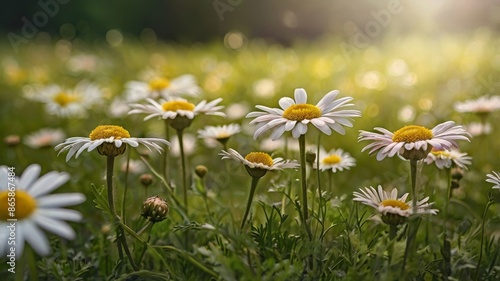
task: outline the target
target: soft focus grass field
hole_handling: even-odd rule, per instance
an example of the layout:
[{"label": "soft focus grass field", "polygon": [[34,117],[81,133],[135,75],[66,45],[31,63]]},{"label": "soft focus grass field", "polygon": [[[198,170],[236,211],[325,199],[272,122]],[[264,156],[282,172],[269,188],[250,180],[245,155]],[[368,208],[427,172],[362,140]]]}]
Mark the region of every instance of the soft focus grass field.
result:
[{"label": "soft focus grass field", "polygon": [[[242,48],[234,50],[217,43],[186,46],[162,43],[151,46],[126,38],[122,45],[60,41],[50,44],[34,40],[14,55],[8,45],[1,46],[0,109],[1,138],[17,134],[22,140],[16,147],[0,143],[1,165],[15,166],[18,175],[31,163],[41,164],[44,173],[54,170],[68,172],[72,179],[58,191],[82,192],[88,200],[75,208],[85,216],[83,223],[71,223],[78,235],[74,241],[63,241],[52,235],[53,256],[36,259],[41,280],[97,280],[130,275],[128,280],[211,280],[309,280],[391,280],[399,275],[405,243],[404,238],[394,243],[387,239],[387,226],[368,219],[376,211],[352,201],[352,192],[364,187],[382,185],[388,190],[397,187],[401,194],[410,190],[408,163],[396,157],[379,161],[361,150],[367,143],[357,143],[359,131],[381,127],[394,131],[405,125],[414,124],[430,128],[449,119],[461,125],[481,121],[477,115],[457,113],[454,109],[454,103],[487,95],[497,95],[500,90],[500,36],[489,29],[478,29],[474,33],[458,35],[410,35],[403,37],[388,37],[365,48],[356,48],[337,38],[326,38],[313,42],[297,42],[289,48],[259,40],[246,41]],[[228,146],[242,153],[261,150],[291,159],[298,159],[298,145],[287,133],[288,149],[273,150],[263,142],[265,137],[252,140],[254,128],[244,116],[258,104],[276,108],[281,97],[292,96],[295,88],[304,87],[309,95],[308,102],[315,103],[330,90],[339,89],[342,96],[352,96],[354,107],[362,113],[345,135],[320,136],[321,145],[327,149],[342,148],[357,160],[355,167],[331,175],[332,187],[324,202],[326,213],[323,229],[320,223],[312,223],[316,241],[306,241],[292,203],[286,207],[287,220],[280,224],[279,213],[281,207],[271,207],[284,199],[281,191],[291,187],[293,197],[299,193],[299,172],[291,170],[267,174],[259,183],[253,205],[253,232],[240,232],[239,225],[245,206],[251,180],[243,166],[217,156],[223,146],[208,147],[198,138],[187,158],[191,183],[189,223],[172,209],[166,221],[155,224],[149,245],[173,247],[147,251],[139,272],[135,273],[125,262],[116,266],[116,248],[111,241],[113,234],[108,215],[95,206],[91,184],[100,188],[105,186],[105,158],[96,152],[84,153],[68,162],[52,148],[34,149],[22,144],[24,137],[42,127],[61,128],[67,137],[86,136],[99,124],[123,125],[134,137],[165,137],[164,123],[155,119],[144,122],[143,115],[114,114],[113,100],[124,92],[124,85],[130,80],[140,80],[140,73],[152,68],[173,78],[185,74],[194,75],[203,91],[201,96],[192,100],[223,98],[227,118],[212,116],[196,118],[185,133],[193,136],[206,125],[241,124],[243,132],[229,139]],[[450,204],[449,227],[451,234],[452,280],[474,280],[479,251],[480,227],[488,192],[499,202],[500,192],[484,181],[487,173],[500,170],[500,128],[498,112],[493,112],[486,118],[493,128],[490,134],[473,137],[470,143],[460,141],[460,149],[474,158],[454,194],[455,203]],[[61,118],[47,113],[43,104],[27,99],[23,94],[38,86],[55,84],[71,88],[84,79],[100,86],[104,94],[101,102],[91,109],[87,118]],[[125,206],[128,226],[136,232],[147,223],[140,216],[143,201],[150,195],[159,195],[171,201],[157,177],[147,191],[138,179],[148,168],[126,175],[121,167],[129,157],[140,162],[138,153],[145,153],[143,148],[129,149],[124,155],[117,157],[115,173],[118,209],[122,208],[123,186],[129,185]],[[436,216],[424,218],[420,226],[417,259],[411,262],[407,272],[412,280],[441,280],[442,211]],[[487,214],[485,224],[485,253],[482,259],[481,280],[494,280],[500,276],[498,256],[500,231],[499,204],[493,204]],[[445,200],[447,174],[433,165],[423,165],[419,182],[422,191],[441,211]],[[196,165],[205,165],[209,171],[205,179],[208,197],[201,195],[194,187]],[[180,158],[171,154],[169,174],[181,199]],[[149,163],[159,172],[162,168],[162,155],[151,153],[146,156]],[[316,145],[319,131],[311,127],[307,137],[307,144]],[[143,243],[129,235],[132,250],[139,253]],[[321,174],[322,190],[329,189],[329,176],[327,172]],[[88,59],[73,65],[72,60],[85,54]],[[313,264],[308,274],[303,272],[306,263]],[[215,230],[202,228],[205,223],[214,226]],[[89,64],[87,69],[77,69],[84,62]],[[190,245],[184,245],[184,235],[189,237]],[[315,175],[311,174],[310,182],[315,184]]]}]

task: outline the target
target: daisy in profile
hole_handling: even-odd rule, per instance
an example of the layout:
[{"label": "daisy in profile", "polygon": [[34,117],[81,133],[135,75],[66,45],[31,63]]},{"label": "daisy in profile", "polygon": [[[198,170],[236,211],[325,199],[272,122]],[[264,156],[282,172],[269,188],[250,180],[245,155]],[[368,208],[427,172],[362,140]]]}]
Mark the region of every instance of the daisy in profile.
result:
[{"label": "daisy in profile", "polygon": [[82,118],[87,116],[87,111],[93,106],[102,102],[102,90],[96,85],[86,81],[82,81],[76,85],[76,87],[72,89],[66,89],[56,85],[51,85],[41,89],[27,88],[28,89],[32,89],[25,92],[25,96],[30,99],[41,102],[45,104],[47,113],[61,117],[73,117]]},{"label": "daisy in profile", "polygon": [[224,159],[231,159],[244,165],[248,173],[252,178],[251,187],[245,211],[241,225],[241,229],[243,229],[246,222],[247,216],[248,216],[253,198],[259,179],[265,175],[269,171],[274,171],[289,168],[298,168],[300,165],[296,161],[286,160],[282,158],[272,158],[269,154],[262,152],[250,152],[244,157],[235,150],[230,148],[228,151],[222,150],[219,155]]},{"label": "daisy in profile", "polygon": [[491,188],[496,189],[500,189],[500,173],[498,172],[492,171],[492,174],[487,174],[487,177],[486,182],[492,183],[495,185]]},{"label": "daisy in profile", "polygon": [[227,141],[228,141],[230,137],[236,134],[241,132],[241,127],[237,124],[228,124],[230,125],[214,126],[207,126],[203,129],[202,130],[198,130],[198,134],[199,138],[206,139],[213,139],[218,141],[219,142],[226,148]]},{"label": "daisy in profile", "polygon": [[[319,154],[319,167],[321,171],[325,171],[330,170],[334,173],[338,171],[348,170],[356,165],[356,160],[341,148],[333,149],[328,152],[325,151],[324,148],[320,147]],[[316,168],[316,160],[314,163],[314,168]]]},{"label": "daisy in profile", "polygon": [[126,84],[125,99],[128,103],[138,102],[146,98],[158,99],[159,98],[167,99],[172,97],[187,96],[196,97],[201,93],[201,89],[197,84],[195,77],[192,75],[186,74],[170,80],[163,76],[154,73],[150,73],[147,75],[146,81],[131,81]]},{"label": "daisy in profile", "polygon": [[184,99],[178,98],[170,99],[167,101],[163,101],[159,103],[149,98],[145,99],[150,103],[145,105],[141,104],[131,104],[130,107],[133,108],[128,114],[139,114],[141,113],[148,114],[144,119],[145,121],[155,117],[159,117],[170,121],[170,125],[176,129],[183,129],[189,126],[194,117],[200,114],[211,115],[215,115],[225,117],[225,114],[219,111],[224,107],[217,105],[222,101],[222,97],[208,103],[204,100],[196,105]]},{"label": "daisy in profile", "polygon": [[500,109],[500,96],[482,96],[477,99],[473,100],[468,100],[463,102],[459,102],[455,103],[455,111],[463,113],[473,113],[481,115],[487,114]]},{"label": "daisy in profile", "polygon": [[43,128],[29,135],[24,138],[24,143],[28,146],[34,149],[52,147],[64,140],[65,134],[61,129]]},{"label": "daisy in profile", "polygon": [[[50,232],[65,239],[72,240],[76,237],[76,233],[66,221],[79,222],[83,217],[78,211],[62,208],[77,205],[87,200],[82,193],[69,193],[49,194],[71,179],[69,174],[52,171],[39,178],[41,167],[35,163],[26,168],[19,178],[13,176],[17,171],[5,166],[0,166],[0,181],[6,184],[0,184],[0,202],[4,207],[0,209],[0,255],[5,256],[12,244],[8,243],[9,239],[9,225],[15,224],[15,245],[16,257],[21,257],[26,241],[39,256],[48,256],[51,252],[50,243],[42,229]],[[11,197],[7,183],[11,183],[15,188],[16,209],[14,213],[9,212],[7,207]]]},{"label": "daisy in profile", "polygon": [[462,153],[456,149],[446,150],[440,150],[433,148],[424,160],[425,164],[430,164],[434,163],[439,169],[448,168],[455,166],[463,169],[467,169],[467,165],[471,164],[472,157],[467,155],[467,153]]},{"label": "daisy in profile", "polygon": [[155,138],[133,138],[127,130],[120,126],[112,125],[98,125],[89,135],[89,137],[72,137],[67,139],[62,143],[55,147],[56,150],[60,150],[59,154],[63,152],[68,151],[66,158],[66,162],[73,157],[77,158],[82,152],[86,150],[89,152],[95,149],[102,155],[107,156],[117,156],[125,152],[127,144],[133,147],[138,147],[140,143],[151,151],[151,148],[156,149],[160,154],[163,149],[159,144],[163,144],[169,146],[169,142],[163,139]]},{"label": "daisy in profile", "polygon": [[387,157],[392,157],[397,154],[408,160],[420,160],[425,158],[433,147],[439,150],[448,150],[453,147],[458,148],[457,140],[465,140],[469,141],[470,134],[466,132],[462,126],[457,125],[452,121],[448,121],[435,126],[432,130],[421,126],[413,125],[405,126],[394,133],[379,127],[374,129],[380,133],[369,132],[361,130],[357,141],[374,141],[365,147],[361,151],[369,150],[369,155],[378,150],[376,158],[380,161]]},{"label": "daisy in profile", "polygon": [[285,96],[278,101],[281,108],[271,108],[260,105],[255,106],[263,112],[252,112],[246,115],[247,118],[256,118],[249,123],[256,124],[257,128],[254,134],[254,140],[263,133],[272,129],[271,139],[275,140],[281,137],[285,131],[291,131],[294,138],[298,138],[307,133],[309,123],[313,125],[325,134],[330,135],[333,130],[341,134],[345,134],[344,126],[352,127],[351,117],[360,117],[360,112],[356,110],[341,109],[350,106],[351,97],[345,97],[337,100],[335,99],[340,92],[338,90],[334,90],[328,93],[315,105],[307,103],[307,93],[303,88],[297,88],[294,94],[295,100]]},{"label": "daisy in profile", "polygon": [[374,188],[370,186],[369,188],[365,187],[365,189],[360,189],[360,192],[353,192],[354,198],[353,200],[374,208],[382,215],[382,221],[389,225],[399,225],[405,223],[408,217],[414,214],[429,214],[436,215],[438,211],[437,209],[431,209],[433,203],[429,203],[429,197],[428,197],[416,202],[416,211],[413,211],[412,206],[412,201],[407,202],[408,192],[398,198],[398,191],[395,187],[390,193],[383,190],[381,185],[378,186],[378,191]]}]

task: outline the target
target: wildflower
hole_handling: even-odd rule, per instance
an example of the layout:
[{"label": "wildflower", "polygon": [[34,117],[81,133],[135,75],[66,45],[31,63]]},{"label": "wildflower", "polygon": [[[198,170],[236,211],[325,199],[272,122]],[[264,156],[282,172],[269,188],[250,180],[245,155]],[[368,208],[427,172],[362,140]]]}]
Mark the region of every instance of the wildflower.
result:
[{"label": "wildflower", "polygon": [[278,157],[273,159],[269,154],[262,152],[252,152],[243,157],[235,150],[230,148],[226,151],[222,150],[219,155],[222,156],[222,159],[231,159],[238,162],[242,163],[246,168],[248,173],[253,177],[261,177],[265,175],[267,171],[281,170],[287,168],[298,168],[300,165],[296,161],[286,160],[286,161],[282,158]]},{"label": "wildflower", "polygon": [[208,103],[204,100],[196,105],[184,99],[179,98],[171,99],[164,101],[161,104],[149,98],[146,99],[150,104],[145,105],[141,104],[131,104],[130,107],[133,108],[128,114],[134,114],[143,113],[150,114],[143,119],[148,120],[154,117],[160,117],[163,119],[168,120],[170,125],[177,130],[186,128],[190,125],[195,116],[200,115],[198,114],[214,115],[225,117],[225,114],[218,111],[224,107],[216,105],[223,100],[219,98]]},{"label": "wildflower", "polygon": [[60,129],[44,128],[25,137],[23,142],[28,146],[34,149],[44,148],[48,147],[52,147],[57,144],[64,140],[66,134]]},{"label": "wildflower", "polygon": [[143,208],[141,214],[143,217],[154,223],[162,221],[166,219],[169,209],[168,203],[164,199],[159,196],[153,196],[146,199],[143,204]]},{"label": "wildflower", "polygon": [[237,124],[228,124],[230,125],[216,126],[206,126],[203,130],[199,130],[197,135],[201,138],[205,139],[209,138],[210,139],[214,139],[224,145],[229,139],[232,135],[236,134],[241,132],[241,127]]},{"label": "wildflower", "polygon": [[492,174],[487,174],[488,179],[486,181],[494,184],[493,189],[500,189],[500,173],[498,172],[492,171]]},{"label": "wildflower", "polygon": [[490,123],[471,122],[470,124],[464,125],[465,130],[472,136],[488,135],[489,134],[492,132],[492,127]]},{"label": "wildflower", "polygon": [[137,102],[146,98],[150,98],[154,99],[161,98],[167,99],[173,97],[184,95],[195,97],[201,93],[201,89],[197,84],[194,76],[188,74],[180,76],[171,80],[156,74],[152,74],[147,80],[147,82],[141,81],[131,81],[126,84],[125,100],[130,103],[133,102]]},{"label": "wildflower", "polygon": [[457,166],[464,169],[467,169],[466,165],[470,165],[471,163],[472,157],[467,155],[467,153],[462,153],[455,149],[449,150],[440,150],[433,148],[424,160],[425,164],[430,164],[435,163],[438,168],[441,169],[445,168],[449,168],[453,166]]},{"label": "wildflower", "polygon": [[57,85],[51,85],[39,90],[34,90],[34,92],[26,92],[25,96],[30,99],[45,103],[46,107],[46,111],[50,114],[59,116],[60,117],[77,117],[82,118],[87,116],[87,110],[99,103],[102,102],[102,91],[97,85],[84,81],[78,83],[74,89],[64,89]]},{"label": "wildflower", "polygon": [[[70,178],[69,174],[52,171],[38,178],[41,170],[40,166],[36,164],[32,164],[26,168],[19,178],[13,176],[12,170],[4,166],[0,167],[0,189],[0,240],[0,254],[5,255],[10,247],[7,243],[9,235],[9,225],[13,224],[7,220],[11,219],[16,219],[15,226],[15,242],[16,256],[20,257],[23,252],[25,242],[29,243],[36,253],[42,256],[46,256],[50,254],[50,244],[45,234],[41,229],[44,229],[66,239],[70,240],[74,239],[76,235],[74,231],[64,220],[77,222],[82,219],[82,215],[78,211],[61,208],[63,207],[77,205],[85,201],[85,196],[80,193],[70,193],[48,194],[68,181]],[[16,206],[14,217],[8,210],[8,199],[13,197],[9,194],[13,191],[7,189],[7,183],[12,183],[16,188],[15,192]]]},{"label": "wildflower", "polygon": [[390,193],[383,190],[379,184],[378,189],[378,193],[373,187],[362,189],[358,192],[354,192],[354,201],[357,201],[374,208],[382,215],[382,219],[386,224],[395,225],[403,224],[406,220],[406,218],[415,213],[419,214],[431,214],[436,215],[438,211],[437,209],[431,209],[432,203],[428,203],[429,197],[427,197],[417,202],[416,207],[416,211],[414,212],[412,208],[412,201],[406,202],[409,193],[407,193],[398,198],[398,191],[395,187]]},{"label": "wildflower", "polygon": [[90,133],[89,137],[72,137],[67,139],[62,143],[55,147],[56,150],[60,150],[58,154],[69,150],[65,160],[68,161],[74,154],[76,159],[85,149],[89,152],[97,148],[99,154],[107,156],[116,156],[124,153],[126,148],[124,143],[136,148],[139,144],[143,144],[145,146],[151,151],[151,147],[155,148],[161,154],[162,148],[156,143],[160,143],[170,146],[169,142],[165,140],[157,138],[132,138],[127,130],[120,126],[110,125],[99,125]]},{"label": "wildflower", "polygon": [[[320,146],[319,157],[319,167],[321,171],[331,170],[333,172],[342,171],[345,169],[347,170],[355,166],[356,160],[341,148],[331,150],[327,152]],[[317,168],[315,162],[314,168]]]},{"label": "wildflower", "polygon": [[412,125],[406,126],[393,133],[383,128],[378,127],[374,129],[383,134],[363,131],[361,129],[358,141],[371,140],[374,142],[364,147],[362,151],[370,149],[369,154],[379,150],[377,154],[377,160],[381,160],[387,157],[392,157],[397,154],[408,160],[420,160],[426,157],[433,147],[440,150],[446,150],[452,147],[458,148],[457,140],[469,140],[470,135],[466,132],[462,126],[455,126],[455,122],[451,121],[447,121],[436,126],[431,130],[422,126]]},{"label": "wildflower", "polygon": [[360,117],[360,112],[356,110],[338,110],[341,108],[353,105],[347,103],[353,99],[350,96],[335,100],[340,91],[335,90],[328,93],[319,101],[317,105],[307,104],[307,92],[301,88],[295,89],[295,100],[285,96],[278,101],[281,108],[271,108],[260,105],[255,106],[265,112],[251,112],[245,117],[254,119],[249,124],[257,124],[257,129],[254,134],[254,139],[266,131],[273,129],[271,137],[274,140],[278,139],[285,131],[291,131],[294,138],[298,138],[306,133],[308,129],[308,124],[311,123],[323,133],[330,135],[333,130],[341,134],[345,134],[344,126],[352,127],[350,117]]},{"label": "wildflower", "polygon": [[482,96],[475,100],[468,100],[464,102],[457,102],[455,105],[455,110],[459,112],[466,113],[475,113],[480,115],[483,114],[487,114],[491,112],[496,111],[500,109],[500,96]]}]

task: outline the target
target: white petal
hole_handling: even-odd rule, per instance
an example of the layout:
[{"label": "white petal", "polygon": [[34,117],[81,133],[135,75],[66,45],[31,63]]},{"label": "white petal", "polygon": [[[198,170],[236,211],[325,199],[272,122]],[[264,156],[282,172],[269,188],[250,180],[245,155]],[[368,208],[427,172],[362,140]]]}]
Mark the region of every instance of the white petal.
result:
[{"label": "white petal", "polygon": [[295,88],[294,94],[295,100],[297,104],[303,104],[307,102],[307,95],[306,91],[302,88],[297,88],[296,90]]}]

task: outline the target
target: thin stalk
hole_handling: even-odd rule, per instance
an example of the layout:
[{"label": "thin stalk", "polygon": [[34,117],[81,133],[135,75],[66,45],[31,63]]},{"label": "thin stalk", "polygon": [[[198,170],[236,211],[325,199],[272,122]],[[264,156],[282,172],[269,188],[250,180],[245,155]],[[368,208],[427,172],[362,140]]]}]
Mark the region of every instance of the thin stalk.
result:
[{"label": "thin stalk", "polygon": [[[147,239],[148,240],[144,242],[144,245],[142,250],[136,263],[136,264],[140,264],[141,263],[144,256],[148,247],[147,246],[147,245],[150,241],[151,237],[151,233],[154,225],[154,221],[149,228]],[[149,226],[149,221],[148,224],[147,226]]]},{"label": "thin stalk", "polygon": [[[168,150],[165,150],[165,153],[163,157],[163,176],[166,181],[169,182],[169,155]],[[170,127],[168,122],[170,121],[166,120],[165,121],[165,137],[167,141],[170,141]]]},{"label": "thin stalk", "polygon": [[183,140],[183,130],[178,128],[177,132],[179,145],[181,157],[182,173],[183,194],[184,198],[184,205],[186,213],[187,216],[188,214],[188,199],[187,190],[188,190],[186,178],[186,167]]},{"label": "thin stalk", "polygon": [[[111,219],[116,220],[117,216],[114,203],[114,196],[113,183],[112,185],[113,180],[114,160],[114,156],[107,156],[106,174],[107,192],[108,198],[108,202],[113,218]],[[119,256],[119,260],[123,260],[122,244],[120,240],[119,242],[120,236],[120,234],[118,229],[116,229],[117,245],[118,252]]]},{"label": "thin stalk", "polygon": [[27,254],[28,264],[29,264],[30,280],[36,281],[40,280],[38,278],[38,273],[35,256],[33,250],[32,251],[31,247],[26,247],[25,253]]},{"label": "thin stalk", "polygon": [[308,215],[307,193],[307,185],[306,170],[305,147],[305,135],[300,135],[299,140],[300,165],[301,175],[302,196],[303,222],[305,228],[308,236],[311,241],[312,239],[312,234],[310,228],[309,230],[308,221],[309,213]]},{"label": "thin stalk", "polygon": [[246,209],[242,220],[240,229],[242,230],[244,228],[250,209],[253,199],[254,194],[259,180],[261,178],[257,177],[254,177],[252,176],[251,186],[249,196],[247,202]]},{"label": "thin stalk", "polygon": [[[402,267],[402,273],[406,272],[405,271],[406,263],[409,255],[414,253],[415,249],[415,240],[420,220],[419,218],[410,217],[408,228],[408,233]],[[417,201],[418,201],[416,188],[417,170],[417,166],[418,160],[410,159],[410,169],[411,187],[412,201],[412,205],[413,217],[417,212]]]},{"label": "thin stalk", "polygon": [[442,251],[443,261],[443,267],[444,271],[443,273],[447,276],[449,276],[450,272],[450,266],[451,268],[450,261],[451,256],[450,249],[450,242],[448,241],[447,234],[447,223],[449,203],[452,194],[451,192],[452,188],[451,187],[452,183],[451,172],[451,168],[447,168],[448,183],[445,201],[445,204],[443,212],[444,219],[443,240],[443,247]]},{"label": "thin stalk", "polygon": [[322,226],[322,233],[324,229],[322,217],[322,193],[321,184],[320,169],[319,165],[320,159],[319,155],[320,149],[320,142],[322,133],[318,132],[317,148],[316,155],[316,165],[317,187],[319,196],[318,213],[318,217]]},{"label": "thin stalk", "polygon": [[156,248],[159,248],[167,250],[171,250],[176,252],[185,258],[195,266],[199,268],[203,271],[215,278],[219,277],[217,273],[212,270],[208,268],[190,255],[190,254],[184,251],[178,249],[172,246],[159,246]]},{"label": "thin stalk", "polygon": [[123,195],[122,200],[122,204],[121,217],[124,223],[126,223],[125,214],[126,199],[128,188],[128,178],[129,172],[130,156],[131,150],[129,149],[127,153],[127,159],[126,166],[125,177],[124,182],[125,180]]},{"label": "thin stalk", "polygon": [[397,225],[392,225],[392,223],[389,227],[389,238],[390,240],[394,240],[396,238],[397,232]]},{"label": "thin stalk", "polygon": [[489,200],[485,207],[483,214],[481,226],[481,237],[480,248],[480,252],[477,265],[476,268],[476,275],[475,279],[476,281],[479,280],[480,266],[482,260],[483,252],[484,239],[485,235],[484,234],[484,230],[485,222],[487,214],[489,208],[494,202],[493,197],[492,199],[489,195]]}]

